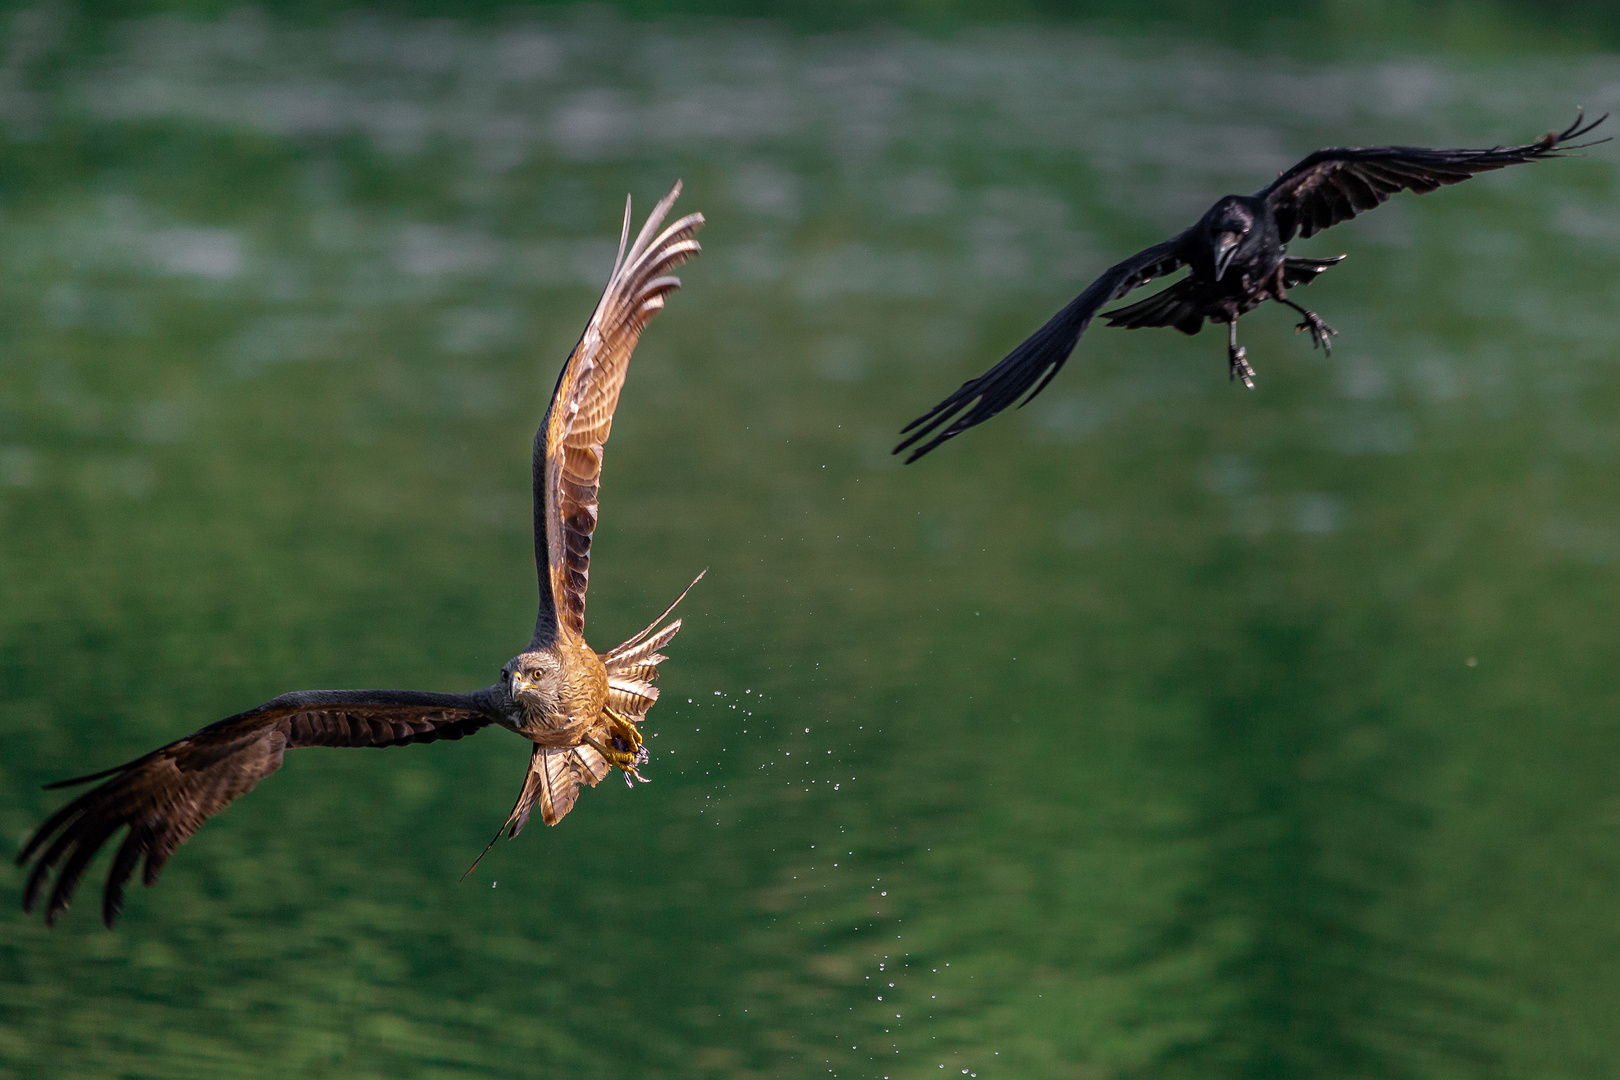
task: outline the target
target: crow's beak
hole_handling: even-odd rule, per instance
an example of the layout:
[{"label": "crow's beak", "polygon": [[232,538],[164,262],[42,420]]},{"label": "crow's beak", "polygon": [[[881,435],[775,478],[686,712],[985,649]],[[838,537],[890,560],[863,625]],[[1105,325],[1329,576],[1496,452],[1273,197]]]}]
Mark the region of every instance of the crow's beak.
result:
[{"label": "crow's beak", "polygon": [[1239,234],[1229,231],[1220,233],[1216,240],[1214,268],[1216,281],[1220,281],[1235,255],[1241,239]]}]

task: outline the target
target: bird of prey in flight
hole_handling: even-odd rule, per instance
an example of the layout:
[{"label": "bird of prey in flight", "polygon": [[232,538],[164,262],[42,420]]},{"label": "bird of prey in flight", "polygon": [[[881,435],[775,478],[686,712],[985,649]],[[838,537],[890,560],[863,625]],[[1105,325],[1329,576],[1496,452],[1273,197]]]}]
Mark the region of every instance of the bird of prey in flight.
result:
[{"label": "bird of prey in flight", "polygon": [[1173,327],[1191,336],[1207,321],[1228,324],[1229,375],[1253,389],[1254,372],[1236,338],[1236,320],[1269,299],[1299,311],[1315,345],[1327,350],[1335,333],[1318,315],[1289,299],[1287,290],[1310,282],[1345,256],[1318,259],[1287,256],[1286,244],[1297,235],[1305,238],[1377,206],[1402,189],[1425,193],[1485,171],[1549,157],[1596,143],[1571,144],[1601,124],[1608,114],[1586,124],[1581,113],[1570,127],[1526,145],[1485,149],[1436,149],[1398,146],[1325,149],[1313,152],[1253,196],[1230,195],[1218,200],[1193,227],[1112,267],[986,373],[969,381],[901,432],[907,436],[893,451],[897,454],[926,439],[906,460],[914,461],[949,439],[999,413],[1022,397],[1025,403],[1039,393],[1063,366],[1098,309],[1152,280],[1189,267],[1189,276],[1145,300],[1102,314],[1110,325],[1129,328]]},{"label": "bird of prey in flight", "polygon": [[533,445],[532,470],[535,552],[539,581],[539,610],[532,641],[503,667],[496,684],[467,694],[398,690],[295,691],[215,723],[121,766],[48,786],[57,788],[102,781],[49,816],[18,855],[19,866],[33,862],[23,895],[24,911],[32,911],[59,865],[44,909],[48,925],[66,908],[91,859],[120,829],[128,830],[112,861],[102,904],[102,920],[112,928],[122,906],[124,884],[144,858],[143,882],[150,887],[173,852],[209,818],[280,767],[285,750],[304,747],[389,747],[461,738],[498,723],[534,743],[525,784],[502,830],[514,838],[537,806],[545,823],[554,824],[572,809],[581,785],[594,785],[616,766],[632,787],[648,757],[638,726],[656,700],[660,651],[680,630],[680,619],[663,625],[675,604],[643,631],[603,655],[590,649],[583,634],[590,547],[596,523],[603,451],[634,347],[644,327],[681,282],[669,272],[698,253],[702,214],[691,214],[658,231],[680,190],[679,182],[652,212],[634,242],[629,244],[630,206],[627,200],[618,256],[603,296],[562,371]]}]

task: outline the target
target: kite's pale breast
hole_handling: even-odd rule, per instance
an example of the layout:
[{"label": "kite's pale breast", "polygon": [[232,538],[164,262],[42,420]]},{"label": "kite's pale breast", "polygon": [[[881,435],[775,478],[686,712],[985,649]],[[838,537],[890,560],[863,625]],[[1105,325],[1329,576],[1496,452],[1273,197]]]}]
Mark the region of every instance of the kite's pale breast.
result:
[{"label": "kite's pale breast", "polygon": [[581,641],[565,640],[557,641],[556,650],[563,665],[563,684],[559,705],[555,710],[526,707],[526,722],[519,732],[542,746],[570,747],[579,745],[584,735],[599,726],[608,692],[607,672],[599,656]]}]

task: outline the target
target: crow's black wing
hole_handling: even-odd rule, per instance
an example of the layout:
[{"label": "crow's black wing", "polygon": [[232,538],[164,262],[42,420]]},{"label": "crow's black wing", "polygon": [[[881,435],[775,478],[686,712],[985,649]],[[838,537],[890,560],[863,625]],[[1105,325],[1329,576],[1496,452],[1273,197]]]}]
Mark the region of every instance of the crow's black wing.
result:
[{"label": "crow's black wing", "polygon": [[103,921],[111,928],[121,910],[124,884],[144,857],[144,884],[152,885],[172,852],[212,816],[280,767],[284,750],[308,746],[384,747],[462,738],[497,720],[493,688],[469,694],[389,690],[305,691],[283,695],[256,708],[215,723],[120,767],[48,786],[54,789],[97,780],[105,781],[66,804],[41,825],[16,859],[19,866],[34,861],[22,898],[25,912],[33,909],[54,867],[62,863],[44,913],[48,925],[69,905],[76,886],[96,853],[122,828],[129,828],[108,875],[102,910]]},{"label": "crow's black wing", "polygon": [[1484,149],[1435,149],[1403,146],[1323,149],[1312,153],[1254,197],[1265,202],[1275,216],[1284,244],[1297,234],[1306,237],[1377,206],[1402,189],[1424,194],[1444,185],[1459,183],[1475,174],[1543,158],[1562,156],[1557,152],[1596,144],[1569,145],[1571,140],[1585,136],[1605,120],[1607,114],[1588,124],[1579,113],[1574,123],[1560,133],[1550,133],[1535,142],[1521,146]]},{"label": "crow's black wing", "polygon": [[[911,434],[892,451],[897,454],[928,436],[932,438],[910,454],[906,461],[913,462],[942,443],[1002,411],[1024,395],[1024,403],[1040,392],[1062,367],[1097,310],[1151,280],[1174,272],[1185,263],[1181,250],[1186,233],[1142,251],[1110,268],[1045,324],[986,373],[963,384],[956,392],[901,430]],[[949,426],[934,434],[948,420]]]},{"label": "crow's black wing", "polygon": [[1205,318],[1201,283],[1187,278],[1143,300],[1125,307],[1102,313],[1109,326],[1130,329],[1154,327],[1174,327],[1189,335],[1199,333]]}]

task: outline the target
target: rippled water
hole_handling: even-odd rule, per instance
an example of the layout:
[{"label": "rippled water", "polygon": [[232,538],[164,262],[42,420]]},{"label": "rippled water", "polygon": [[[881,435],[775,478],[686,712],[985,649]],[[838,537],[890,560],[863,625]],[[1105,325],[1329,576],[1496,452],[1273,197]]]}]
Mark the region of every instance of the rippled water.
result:
[{"label": "rippled water", "polygon": [[1032,27],[799,35],[764,21],[627,22],[602,10],[457,22],[366,16],[293,24],[248,8],[209,22],[151,18],[99,25],[52,5],[9,16],[0,85],[0,683],[0,825],[16,843],[62,798],[39,783],[104,767],[283,691],[311,686],[481,687],[529,635],[528,443],[560,364],[606,277],[626,191],[644,208],[680,176],[707,249],[638,351],[609,450],[589,636],[602,649],[640,628],[703,566],[650,723],[653,786],[594,790],[558,829],[532,828],[456,881],[516,796],[528,750],[508,734],[384,753],[309,750],[199,833],[109,935],[85,894],[54,932],[5,903],[0,923],[0,1070],[20,1076],[1243,1076],[1610,1076],[1620,1055],[1620,796],[1616,355],[1611,314],[1620,298],[1616,149],[1494,175],[1424,198],[1404,197],[1295,251],[1351,256],[1304,297],[1343,333],[1328,360],[1268,310],[1241,324],[1261,389],[1230,387],[1219,337],[1095,330],[1044,396],[904,470],[887,454],[899,426],[1010,347],[1103,267],[1324,144],[1515,142],[1620,102],[1620,59],[1605,55],[1438,56],[1365,50],[1308,64],[1154,31]]}]

